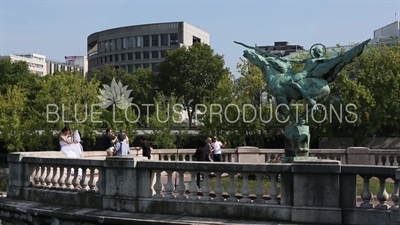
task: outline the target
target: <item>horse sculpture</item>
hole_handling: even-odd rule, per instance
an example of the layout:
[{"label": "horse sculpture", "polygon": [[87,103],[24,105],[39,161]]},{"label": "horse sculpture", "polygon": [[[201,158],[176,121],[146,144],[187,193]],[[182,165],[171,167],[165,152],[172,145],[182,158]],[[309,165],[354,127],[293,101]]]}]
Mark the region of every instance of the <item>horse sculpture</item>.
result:
[{"label": "horse sculpture", "polygon": [[[328,96],[330,92],[329,83],[333,82],[342,68],[363,52],[364,48],[370,40],[369,39],[342,54],[332,58],[323,58],[323,49],[317,44],[310,49],[311,58],[303,60],[293,60],[277,56],[266,51],[240,43],[241,42],[234,42],[247,48],[255,50],[255,52],[245,50],[243,55],[251,63],[261,69],[271,95],[275,97],[278,105],[287,105],[289,109],[289,103],[293,100],[300,100],[304,99],[307,103],[310,110],[316,110],[316,102]],[[304,70],[296,74],[292,68],[291,63],[306,63]],[[299,122],[298,118],[294,118],[292,111],[290,117],[292,122]],[[278,107],[279,113],[287,116],[282,107]]]},{"label": "horse sculpture", "polygon": [[[266,51],[237,42],[236,43],[250,49],[256,50],[253,52],[245,49],[243,56],[251,63],[261,69],[271,95],[276,98],[278,112],[284,116],[288,116],[292,123],[286,126],[284,134],[285,138],[285,162],[293,162],[299,157],[306,157],[306,160],[316,160],[316,157],[309,157],[309,152],[310,136],[309,127],[305,125],[305,117],[309,112],[317,109],[317,101],[318,101],[328,96],[330,92],[329,83],[333,82],[342,68],[346,65],[350,63],[364,51],[364,48],[370,40],[369,39],[342,54],[332,58],[323,58],[325,47],[321,44],[316,44],[311,47],[310,52],[311,57],[303,60],[293,60],[277,56]],[[291,101],[303,99],[307,102],[308,109],[301,118],[291,110],[289,105]],[[306,63],[303,71],[296,73],[292,68],[291,63]],[[285,105],[289,112],[289,116],[284,112],[284,108],[280,105]]]}]

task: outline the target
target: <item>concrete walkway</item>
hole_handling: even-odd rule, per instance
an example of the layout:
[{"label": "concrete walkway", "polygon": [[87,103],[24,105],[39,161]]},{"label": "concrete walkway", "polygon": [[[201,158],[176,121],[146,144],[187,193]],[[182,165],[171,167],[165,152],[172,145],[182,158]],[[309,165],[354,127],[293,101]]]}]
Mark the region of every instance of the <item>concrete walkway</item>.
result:
[{"label": "concrete walkway", "polygon": [[[223,225],[227,224],[234,225],[256,224],[273,225],[296,225],[293,223],[289,223],[261,221],[251,221],[231,220],[227,218],[223,219],[200,217],[183,216],[142,213],[135,213],[121,212],[88,208],[81,208],[70,206],[62,206],[59,204],[46,204],[29,201],[16,200],[4,198],[0,198],[0,210],[12,211],[16,214],[12,216],[20,216],[14,218],[28,218],[27,213],[35,214],[35,217],[54,217],[60,219],[71,221],[84,221],[90,224],[94,223],[122,225],[123,224],[129,225],[136,224],[141,225],[160,224],[167,225],[171,224],[188,225]],[[22,206],[24,210],[20,210]]]}]

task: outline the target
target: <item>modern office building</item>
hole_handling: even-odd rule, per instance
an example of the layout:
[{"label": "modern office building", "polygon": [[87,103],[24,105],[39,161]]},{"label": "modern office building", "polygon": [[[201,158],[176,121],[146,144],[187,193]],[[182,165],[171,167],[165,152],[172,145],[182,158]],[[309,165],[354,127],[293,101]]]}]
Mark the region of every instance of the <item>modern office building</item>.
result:
[{"label": "modern office building", "polygon": [[47,68],[47,73],[45,74],[53,74],[57,72],[66,71],[70,71],[70,72],[74,71],[78,71],[82,76],[86,76],[85,69],[79,65],[71,65],[64,62],[60,62],[52,60],[48,60],[47,62],[46,60]]},{"label": "modern office building", "polygon": [[290,44],[286,41],[283,41],[279,42],[274,42],[274,45],[272,46],[256,46],[260,49],[265,50],[275,55],[280,56],[287,56],[292,53],[295,52],[304,50],[303,46],[297,45],[288,45]]},{"label": "modern office building", "polygon": [[178,48],[184,45],[189,46],[196,42],[200,42],[209,44],[209,34],[203,30],[185,22],[168,22],[166,23],[146,24],[115,28],[94,33],[88,36],[87,44],[88,66],[89,74],[91,69],[102,67],[107,64],[119,69],[124,69],[128,72],[132,72],[136,69],[141,68],[150,68],[157,73],[157,64],[165,58],[166,51]]},{"label": "modern office building", "polygon": [[86,77],[88,70],[88,57],[86,56],[65,56],[65,64],[70,66],[75,67],[82,68],[83,70],[83,75]]},{"label": "modern office building", "polygon": [[13,62],[21,61],[25,61],[28,65],[29,69],[31,72],[40,76],[43,76],[47,74],[47,71],[46,58],[44,55],[34,54],[10,54],[10,55],[0,57],[3,59],[9,59]]},{"label": "modern office building", "polygon": [[387,44],[392,44],[399,40],[400,38],[400,21],[395,20],[397,21],[394,22],[389,24],[378,29],[374,30],[373,35],[373,39],[371,40],[371,44],[378,44],[382,43]]},{"label": "modern office building", "polygon": [[19,61],[23,61],[27,62],[29,70],[31,73],[36,74],[40,76],[44,76],[49,74],[53,74],[59,71],[80,71],[81,74],[84,75],[84,68],[79,66],[80,65],[69,65],[63,62],[59,62],[52,60],[46,60],[46,56],[38,54],[11,54],[8,56],[2,56],[1,59],[11,59],[11,61],[15,62]]}]

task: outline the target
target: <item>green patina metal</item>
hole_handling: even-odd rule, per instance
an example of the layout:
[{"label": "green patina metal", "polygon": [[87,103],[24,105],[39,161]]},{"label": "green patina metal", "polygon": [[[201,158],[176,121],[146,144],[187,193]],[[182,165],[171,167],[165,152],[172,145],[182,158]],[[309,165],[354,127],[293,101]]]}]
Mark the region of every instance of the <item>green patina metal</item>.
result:
[{"label": "green patina metal", "polygon": [[[271,95],[275,97],[277,105],[286,105],[286,107],[278,107],[279,114],[289,117],[291,123],[285,127],[285,153],[286,161],[293,161],[297,157],[308,157],[309,153],[310,135],[309,128],[305,123],[305,117],[316,110],[318,101],[328,96],[330,92],[329,83],[333,82],[345,65],[350,63],[363,52],[370,39],[365,41],[342,54],[332,58],[324,58],[323,56],[326,49],[324,45],[317,43],[310,48],[310,58],[302,60],[294,60],[277,56],[267,51],[238,42],[233,42],[255,51],[244,50],[243,56],[251,63],[261,69]],[[289,105],[291,101],[302,100],[306,100],[309,109],[302,115],[298,115]],[[292,63],[305,63],[303,71],[296,73],[292,67]],[[290,109],[286,113],[284,108]]]}]

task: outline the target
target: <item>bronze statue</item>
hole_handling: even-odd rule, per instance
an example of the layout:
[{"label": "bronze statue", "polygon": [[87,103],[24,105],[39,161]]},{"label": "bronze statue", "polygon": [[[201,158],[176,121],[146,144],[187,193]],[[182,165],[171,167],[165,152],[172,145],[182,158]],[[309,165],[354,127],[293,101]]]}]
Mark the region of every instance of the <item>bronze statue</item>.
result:
[{"label": "bronze statue", "polygon": [[[303,60],[293,60],[277,56],[261,49],[243,44],[235,41],[235,43],[250,49],[255,50],[255,52],[245,50],[243,56],[248,59],[250,63],[260,68],[263,74],[271,95],[275,97],[278,105],[287,105],[289,109],[289,103],[293,100],[306,100],[310,110],[316,110],[316,102],[328,96],[330,92],[329,83],[333,82],[343,67],[351,62],[363,52],[370,39],[368,39],[344,53],[332,58],[323,58],[325,47],[321,44],[316,44],[311,47],[310,52],[311,57]],[[285,156],[308,156],[309,141],[309,127],[304,125],[305,122],[304,117],[310,112],[306,112],[302,118],[290,111],[290,115],[286,115],[282,107],[279,107],[279,113],[283,115],[289,116],[292,123],[285,128]],[[296,74],[292,68],[291,63],[305,63],[305,67],[303,71]]]}]

